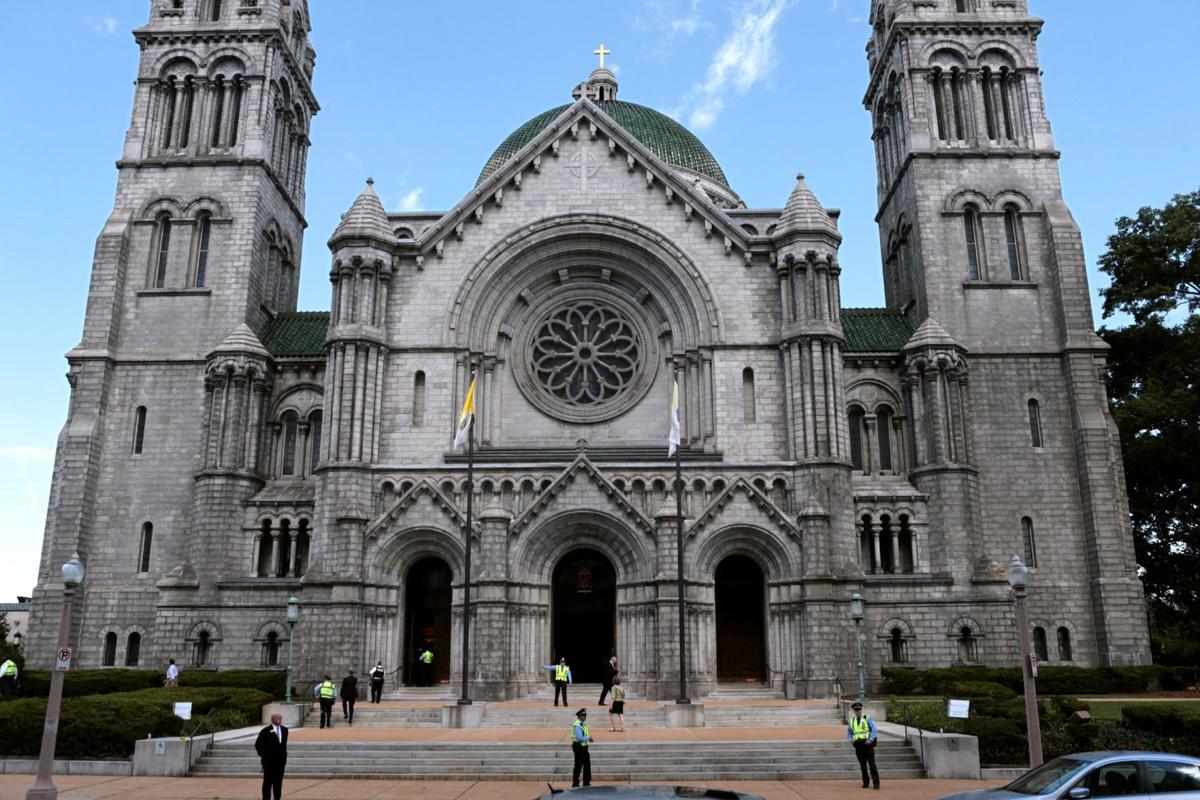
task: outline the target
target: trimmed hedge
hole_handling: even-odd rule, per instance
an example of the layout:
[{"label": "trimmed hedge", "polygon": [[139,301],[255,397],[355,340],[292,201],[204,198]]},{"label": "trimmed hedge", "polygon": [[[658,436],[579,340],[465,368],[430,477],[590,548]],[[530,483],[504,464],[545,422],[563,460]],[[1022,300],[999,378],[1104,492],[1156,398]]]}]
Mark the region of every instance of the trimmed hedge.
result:
[{"label": "trimmed hedge", "polygon": [[1169,736],[1177,736],[1191,732],[1200,731],[1200,710],[1193,707],[1150,704],[1127,705],[1122,708],[1122,720],[1128,727]]},{"label": "trimmed hedge", "polygon": [[[79,696],[64,699],[58,732],[56,758],[122,758],[132,755],[135,741],[149,736],[160,737],[255,725],[261,716],[261,707],[273,699],[269,694],[249,688],[219,688],[169,689],[156,688],[132,692]],[[28,698],[0,704],[0,755],[36,757],[39,753],[46,709],[46,699]],[[193,703],[193,719],[186,721],[174,716],[173,704],[180,701]],[[199,719],[211,711],[213,715],[207,721]]]},{"label": "trimmed hedge", "polygon": [[[1037,681],[1039,694],[1053,695],[1104,694],[1131,694],[1152,691],[1179,691],[1196,685],[1200,680],[1200,667],[1153,666],[1094,668],[1047,666],[1039,667]],[[1021,672],[1018,668],[955,667],[942,669],[918,670],[890,668],[882,670],[890,693],[901,695],[951,695],[954,685],[981,682],[1003,685],[1019,694],[1023,691]]]},{"label": "trimmed hedge", "polygon": [[[163,670],[121,669],[69,670],[64,677],[63,697],[72,697],[119,692],[131,692],[162,687],[165,679]],[[281,670],[261,671],[252,670],[196,671],[182,670],[179,677],[180,688],[247,688],[265,692],[276,699],[283,699],[285,692],[286,672]],[[20,674],[20,695],[27,697],[47,697],[49,693],[50,671],[34,670]]]},{"label": "trimmed hedge", "polygon": [[954,697],[967,699],[973,698],[1011,699],[1019,694],[1003,684],[985,681],[961,681],[949,685],[949,694]]}]

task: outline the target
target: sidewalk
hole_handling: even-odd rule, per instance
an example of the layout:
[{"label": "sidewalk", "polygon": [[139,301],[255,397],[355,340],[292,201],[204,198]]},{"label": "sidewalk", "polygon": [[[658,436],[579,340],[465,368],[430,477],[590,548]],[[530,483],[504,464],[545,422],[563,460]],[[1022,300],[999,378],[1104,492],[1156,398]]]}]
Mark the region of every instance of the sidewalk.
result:
[{"label": "sidewalk", "polygon": [[[526,800],[533,800],[548,790],[543,782],[494,782],[284,779],[284,798],[300,800]],[[256,779],[194,778],[91,778],[83,776],[55,777],[60,796],[65,800],[245,800],[259,796],[261,781]],[[766,800],[850,800],[930,800],[947,794],[1001,785],[999,781],[901,780],[888,782],[885,774],[881,791],[862,790],[856,781],[749,781],[721,783],[711,786],[759,794]],[[0,775],[0,800],[22,800],[35,777],[31,775]],[[705,783],[689,783],[694,786],[707,787]]]}]

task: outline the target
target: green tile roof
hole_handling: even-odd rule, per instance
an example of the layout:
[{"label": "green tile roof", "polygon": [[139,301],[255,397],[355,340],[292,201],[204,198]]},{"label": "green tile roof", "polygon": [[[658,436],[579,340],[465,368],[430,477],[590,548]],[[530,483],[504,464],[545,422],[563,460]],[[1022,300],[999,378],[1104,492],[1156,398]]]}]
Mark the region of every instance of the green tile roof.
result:
[{"label": "green tile roof", "polygon": [[911,337],[914,329],[907,317],[898,310],[885,308],[843,308],[840,313],[846,339],[845,352],[872,353],[899,352]]},{"label": "green tile roof", "polygon": [[[716,160],[702,142],[681,124],[656,110],[637,104],[616,100],[597,103],[600,109],[666,163],[707,176],[721,185],[729,188],[725,174]],[[561,105],[534,117],[519,127],[503,141],[488,160],[478,178],[477,185],[498,169],[540,133],[570,105]]]},{"label": "green tile roof", "polygon": [[286,312],[280,313],[270,320],[259,335],[261,341],[274,357],[322,357],[324,353],[323,349],[330,317],[329,311],[307,311],[305,312]]}]

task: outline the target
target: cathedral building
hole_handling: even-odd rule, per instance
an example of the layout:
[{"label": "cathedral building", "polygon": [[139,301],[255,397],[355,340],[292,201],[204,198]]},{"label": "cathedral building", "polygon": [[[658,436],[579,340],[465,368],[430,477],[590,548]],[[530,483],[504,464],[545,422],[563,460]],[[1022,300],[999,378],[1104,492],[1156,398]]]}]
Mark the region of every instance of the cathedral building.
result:
[{"label": "cathedral building", "polygon": [[[1028,635],[1040,662],[1091,666],[1148,663],[1148,629],[1128,518],[1119,443],[1104,390],[1105,346],[1094,331],[1080,233],[1063,201],[1035,46],[1042,24],[1021,0],[874,0],[870,13],[863,133],[876,143],[879,236],[886,308],[842,308],[839,211],[822,206],[801,175],[782,208],[747,208],[713,154],[678,121],[638,103],[603,65],[559,98],[525,98],[534,115],[484,159],[476,186],[448,212],[388,213],[368,180],[330,239],[330,311],[296,311],[315,58],[305,0],[153,0],[149,22],[134,32],[142,52],[114,207],[97,240],[81,343],[68,354],[71,403],[58,448],[28,651],[35,665],[51,662],[62,596],[59,567],[76,550],[88,566],[70,634],[79,667],[158,666],[173,657],[186,668],[283,668],[288,658],[287,598],[303,604],[294,657],[302,676],[384,663],[398,683],[414,682],[417,648],[431,647],[438,681],[459,680],[466,537],[471,535],[470,676],[477,698],[518,697],[546,684],[544,665],[566,656],[578,681],[595,680],[611,654],[635,696],[672,697],[679,678],[675,465],[666,455],[674,384],[680,393],[688,673],[696,697],[727,683],[798,684],[807,696],[827,696],[857,680],[851,595],[867,600],[860,633],[869,676],[888,666],[1016,665],[1019,639],[1004,567],[1016,552],[1034,571]],[[471,374],[478,376],[473,493],[468,499],[465,455],[452,441]]]}]

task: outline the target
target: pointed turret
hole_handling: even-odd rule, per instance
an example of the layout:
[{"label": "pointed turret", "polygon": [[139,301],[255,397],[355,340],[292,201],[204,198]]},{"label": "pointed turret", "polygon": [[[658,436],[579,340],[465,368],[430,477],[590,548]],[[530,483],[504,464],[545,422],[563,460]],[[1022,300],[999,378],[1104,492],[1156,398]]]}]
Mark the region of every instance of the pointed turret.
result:
[{"label": "pointed turret", "polygon": [[247,324],[243,323],[237,327],[209,354],[209,358],[221,354],[243,354],[257,357],[263,359],[268,359],[272,356],[256,334]]},{"label": "pointed turret", "polygon": [[956,340],[938,323],[931,317],[927,317],[904,346],[905,353],[923,349],[940,350],[964,350],[963,346]]},{"label": "pointed turret", "polygon": [[804,173],[797,173],[797,182],[785,206],[776,229],[772,235],[775,240],[782,240],[793,233],[827,233],[840,243],[842,237],[834,220],[821,204],[806,183]]},{"label": "pointed turret", "polygon": [[365,186],[348,211],[343,215],[340,223],[329,241],[331,247],[341,241],[349,239],[374,239],[389,245],[394,239],[382,202],[373,188],[374,180],[368,177]]}]

